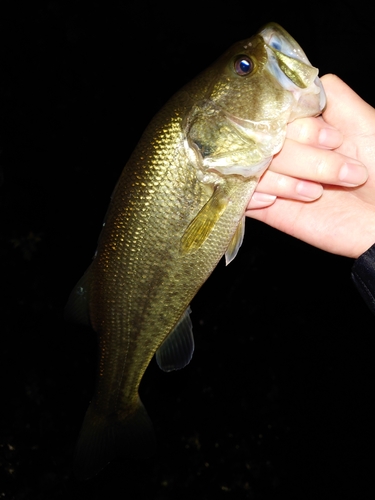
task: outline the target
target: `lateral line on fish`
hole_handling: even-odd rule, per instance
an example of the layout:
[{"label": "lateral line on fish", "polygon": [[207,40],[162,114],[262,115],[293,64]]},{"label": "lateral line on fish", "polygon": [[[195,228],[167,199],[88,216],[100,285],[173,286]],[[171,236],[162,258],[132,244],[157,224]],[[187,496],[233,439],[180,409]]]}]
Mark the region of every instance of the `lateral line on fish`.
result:
[{"label": "lateral line on fish", "polygon": [[[126,350],[123,363],[122,362],[121,376],[119,382],[115,403],[115,411],[117,411],[119,407],[119,401],[121,396],[121,392],[122,382],[124,378],[125,369],[129,351],[131,335],[130,327],[131,329],[130,319],[131,315],[130,314],[134,292],[132,287],[130,291],[128,287],[128,304],[126,318]],[[138,257],[140,250],[140,246],[136,253],[136,257]],[[123,322],[123,314],[119,321]],[[142,240],[143,240],[143,235],[141,236]]]}]

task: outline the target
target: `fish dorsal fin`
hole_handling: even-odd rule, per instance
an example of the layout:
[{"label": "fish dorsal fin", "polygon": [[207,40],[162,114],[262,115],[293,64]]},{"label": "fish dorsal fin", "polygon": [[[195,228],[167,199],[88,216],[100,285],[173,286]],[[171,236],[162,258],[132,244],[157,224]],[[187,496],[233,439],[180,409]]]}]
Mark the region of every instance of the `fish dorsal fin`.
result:
[{"label": "fish dorsal fin", "polygon": [[90,285],[90,275],[89,268],[78,282],[70,294],[68,301],[65,307],[64,313],[64,317],[67,321],[85,325],[86,326],[90,326],[89,311],[89,306],[88,293]]},{"label": "fish dorsal fin", "polygon": [[174,329],[164,341],[156,352],[156,360],[158,365],[162,370],[167,372],[184,368],[190,361],[192,357],[194,349],[194,340],[192,330],[192,323],[189,315],[190,315],[191,310],[189,306]]},{"label": "fish dorsal fin", "polygon": [[242,243],[244,238],[245,228],[245,216],[243,216],[229,245],[227,250],[225,254],[226,266],[235,258]]},{"label": "fish dorsal fin", "polygon": [[182,253],[189,253],[195,251],[201,247],[210,234],[221,215],[224,211],[228,204],[228,200],[222,189],[220,187],[216,187],[211,197],[188,226],[181,240],[181,249]]}]

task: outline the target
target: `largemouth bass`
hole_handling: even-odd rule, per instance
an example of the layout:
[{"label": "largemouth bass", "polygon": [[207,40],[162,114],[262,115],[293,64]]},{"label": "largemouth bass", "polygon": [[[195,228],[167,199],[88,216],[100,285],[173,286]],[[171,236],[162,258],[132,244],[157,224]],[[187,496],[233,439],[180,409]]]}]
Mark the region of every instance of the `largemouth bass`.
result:
[{"label": "largemouth bass", "polygon": [[80,478],[90,478],[116,457],[142,457],[152,452],[155,444],[151,422],[139,398],[138,389],[143,375],[155,353],[157,362],[162,369],[168,371],[182,368],[190,361],[194,347],[189,304],[224,254],[228,264],[235,256],[243,239],[246,208],[260,177],[284,142],[287,124],[295,118],[318,115],[324,107],[326,99],[317,73],[296,41],[278,24],[268,24],[252,37],[233,46],[214,64],[174,95],[149,124],[125,167],[112,196],[93,261],[71,294],[67,306],[67,317],[92,326],[99,338],[99,361],[96,390],[83,422],[76,450],[75,473]]}]

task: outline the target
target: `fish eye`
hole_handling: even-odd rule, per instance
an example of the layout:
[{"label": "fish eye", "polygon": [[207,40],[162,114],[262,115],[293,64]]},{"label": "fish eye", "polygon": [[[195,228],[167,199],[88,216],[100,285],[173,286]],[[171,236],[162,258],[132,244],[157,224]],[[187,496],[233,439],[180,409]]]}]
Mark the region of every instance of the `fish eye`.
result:
[{"label": "fish eye", "polygon": [[253,73],[252,72],[254,68],[254,64],[252,60],[249,56],[244,55],[240,55],[235,59],[234,64],[234,69],[236,73],[240,76],[245,76],[251,73]]}]

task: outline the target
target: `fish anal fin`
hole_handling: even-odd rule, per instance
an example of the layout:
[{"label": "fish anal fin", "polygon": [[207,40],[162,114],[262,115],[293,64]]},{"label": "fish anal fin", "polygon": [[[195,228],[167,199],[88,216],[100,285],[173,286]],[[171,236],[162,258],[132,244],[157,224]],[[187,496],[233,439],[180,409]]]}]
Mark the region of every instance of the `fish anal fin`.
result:
[{"label": "fish anal fin", "polygon": [[245,216],[243,216],[229,245],[225,254],[225,260],[227,265],[235,258],[242,243],[244,238],[245,228]]},{"label": "fish anal fin", "polygon": [[189,225],[182,237],[181,242],[181,249],[182,253],[189,253],[195,251],[201,247],[212,231],[228,204],[228,199],[220,188],[216,188],[210,198]]},{"label": "fish anal fin", "polygon": [[158,365],[162,370],[167,372],[184,368],[190,361],[192,357],[194,349],[194,340],[192,330],[192,323],[190,317],[190,307],[187,309],[174,329],[164,341],[156,352],[156,360]]},{"label": "fish anal fin", "polygon": [[96,475],[109,463],[115,459],[130,460],[146,458],[154,454],[156,449],[156,442],[152,424],[140,399],[138,399],[138,403],[134,411],[124,415],[120,412],[107,416],[102,416],[97,410],[93,401],[90,405],[86,413],[76,448],[73,469],[77,479],[84,480],[89,479]]}]

